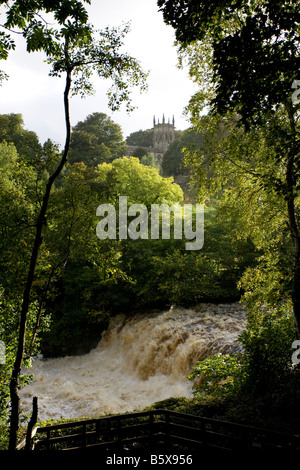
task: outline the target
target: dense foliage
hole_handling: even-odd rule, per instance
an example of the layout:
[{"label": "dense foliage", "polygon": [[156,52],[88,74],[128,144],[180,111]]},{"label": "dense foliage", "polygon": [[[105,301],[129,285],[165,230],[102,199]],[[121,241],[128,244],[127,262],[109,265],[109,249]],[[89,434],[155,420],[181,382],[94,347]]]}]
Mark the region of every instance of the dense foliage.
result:
[{"label": "dense foliage", "polygon": [[73,128],[70,146],[70,153],[69,160],[71,163],[83,161],[87,166],[96,166],[103,162],[109,162],[116,158],[124,156],[126,148],[126,145],[122,135],[122,131],[119,125],[114,122],[106,114],[94,112],[83,121],[78,122]]},{"label": "dense foliage", "polygon": [[153,129],[149,129],[145,130],[142,130],[136,131],[130,134],[126,139],[127,144],[130,145],[139,147],[143,148],[144,147],[153,147]]},{"label": "dense foliage", "polygon": [[[22,366],[24,359],[28,319],[32,301],[32,294],[38,269],[40,250],[43,240],[43,231],[46,220],[49,203],[54,185],[64,169],[69,154],[71,135],[70,112],[69,100],[71,95],[85,96],[93,92],[92,77],[95,73],[99,78],[110,79],[111,87],[108,91],[108,105],[113,110],[118,110],[125,101],[128,112],[133,109],[131,102],[131,87],[137,86],[144,91],[146,75],[134,58],[121,51],[123,39],[129,30],[128,24],[118,28],[106,28],[101,31],[96,31],[89,21],[88,14],[82,1],[77,0],[21,2],[17,0],[13,2],[1,2],[6,17],[1,26],[0,39],[1,47],[0,59],[6,59],[10,50],[16,47],[11,35],[20,33],[25,39],[28,52],[41,51],[45,54],[46,62],[51,65],[50,76],[55,77],[64,76],[65,84],[63,95],[63,107],[65,126],[65,139],[63,152],[42,185],[41,202],[36,215],[27,274],[23,289],[18,336],[18,343],[15,360],[11,375],[10,388],[11,405],[9,450],[15,450],[17,445],[17,437],[19,426],[20,405],[19,386]],[[1,81],[5,77],[1,71]]]},{"label": "dense foliage", "polygon": [[[102,203],[111,203],[117,207],[118,195],[127,195],[128,204],[143,203],[150,209],[152,203],[167,203],[171,205],[183,200],[183,193],[179,186],[173,183],[173,178],[163,178],[154,167],[141,164],[137,158],[120,158],[94,167],[85,166],[84,162],[69,164],[58,181],[51,198],[33,296],[52,317],[51,329],[43,338],[43,354],[68,354],[86,351],[99,340],[102,330],[106,327],[110,315],[116,312],[141,307],[165,306],[175,303],[188,305],[205,300],[236,300],[240,294],[237,283],[245,269],[254,263],[257,255],[250,240],[232,238],[233,224],[212,207],[207,208],[205,218],[205,242],[203,250],[194,253],[185,251],[185,240],[99,240],[96,235],[96,207]],[[1,194],[3,215],[1,222],[3,236],[0,261],[4,289],[10,292],[14,288],[18,296],[25,277],[33,220],[38,200],[36,181],[40,177],[41,167],[37,170],[18,154],[13,144],[3,143],[2,179]],[[55,149],[48,142],[50,158],[42,160],[44,173],[55,158]],[[19,195],[18,200],[12,196],[17,190]],[[11,205],[11,200],[15,201],[16,207]],[[24,252],[20,257],[20,246]],[[6,210],[9,203],[10,211]]]},{"label": "dense foliage", "polygon": [[216,355],[199,363],[189,378],[194,381],[196,397],[226,397],[226,405],[238,407],[246,395],[259,401],[265,414],[267,408],[282,415],[298,409],[299,371],[292,362],[293,342],[299,335],[300,308],[299,265],[299,103],[292,90],[296,87],[299,69],[299,34],[300,20],[298,4],[292,1],[231,1],[157,0],[166,23],[173,26],[178,42],[179,58],[182,66],[188,65],[191,78],[199,85],[199,90],[191,99],[187,108],[194,128],[204,138],[197,147],[187,146],[185,150],[185,162],[191,169],[192,180],[200,199],[217,198],[219,210],[235,224],[232,234],[248,236],[259,254],[255,266],[247,266],[238,284],[243,291],[242,299],[249,312],[246,330],[240,339],[244,352],[238,356]]}]

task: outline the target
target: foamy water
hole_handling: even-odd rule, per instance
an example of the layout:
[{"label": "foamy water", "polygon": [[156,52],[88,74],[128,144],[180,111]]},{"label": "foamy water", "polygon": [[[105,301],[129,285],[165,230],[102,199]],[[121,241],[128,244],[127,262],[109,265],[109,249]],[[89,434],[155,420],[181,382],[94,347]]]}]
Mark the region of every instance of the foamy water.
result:
[{"label": "foamy water", "polygon": [[218,352],[226,353],[240,350],[240,345],[237,340],[245,325],[245,313],[239,304],[227,304],[221,305],[203,304],[193,310],[173,308],[168,311],[152,314],[144,314],[127,317],[120,315],[113,319],[109,327],[96,348],[86,355],[51,359],[34,359],[32,368],[27,371],[34,374],[34,382],[21,389],[21,406],[27,413],[31,410],[32,396],[38,396],[39,412],[39,419],[60,418],[91,417],[140,409],[157,401],[172,397],[192,397],[192,384],[186,377],[198,361]]}]

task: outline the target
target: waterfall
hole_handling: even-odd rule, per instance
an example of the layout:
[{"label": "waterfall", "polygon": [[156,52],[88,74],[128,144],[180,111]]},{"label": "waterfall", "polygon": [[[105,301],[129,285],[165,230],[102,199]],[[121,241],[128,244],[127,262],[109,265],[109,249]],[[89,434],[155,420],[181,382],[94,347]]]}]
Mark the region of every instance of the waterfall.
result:
[{"label": "waterfall", "polygon": [[111,320],[109,327],[104,333],[97,347],[85,355],[81,356],[46,359],[34,359],[31,368],[26,372],[34,375],[34,381],[24,387],[21,391],[21,406],[24,411],[29,412],[33,396],[39,396],[39,418],[43,420],[54,418],[92,417],[107,414],[119,413],[140,409],[153,403],[171,397],[192,397],[192,384],[186,377],[197,362],[219,352],[232,353],[241,350],[241,346],[237,339],[245,327],[246,313],[239,304],[201,304],[193,309],[172,308],[168,311],[130,315],[118,315]]}]

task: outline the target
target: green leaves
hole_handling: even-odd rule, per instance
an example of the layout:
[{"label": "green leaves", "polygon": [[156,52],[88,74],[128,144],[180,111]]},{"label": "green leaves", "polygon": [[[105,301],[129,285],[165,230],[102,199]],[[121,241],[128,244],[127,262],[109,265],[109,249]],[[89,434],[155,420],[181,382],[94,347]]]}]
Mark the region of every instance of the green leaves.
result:
[{"label": "green leaves", "polygon": [[289,371],[291,367],[291,362],[292,351],[291,346],[295,337],[290,302],[284,302],[273,309],[257,308],[252,309],[248,319],[248,325],[246,330],[242,335],[241,340],[244,350],[244,368],[246,375],[246,380],[247,386],[255,392],[270,391],[280,393],[285,387],[286,381],[292,379],[289,376]]},{"label": "green leaves", "polygon": [[[48,11],[54,11],[54,15],[55,19],[60,23],[58,24],[64,24],[70,17],[74,19],[77,24],[79,23],[86,24],[88,21],[88,14],[81,1],[73,0],[68,0],[62,1],[60,5],[57,5],[57,2],[53,2],[53,0],[48,0],[44,2],[44,3]],[[91,4],[91,0],[84,0],[84,3]]]},{"label": "green leaves", "polygon": [[4,31],[0,31],[0,59],[2,59],[6,60],[8,56],[9,51],[15,49],[15,44],[11,38],[9,34],[5,33]]},{"label": "green leaves", "polygon": [[223,39],[214,41],[214,64],[215,80],[218,84],[215,97],[212,103],[215,109],[220,112],[232,109],[237,109],[241,115],[244,123],[259,123],[266,112],[274,113],[274,107],[291,100],[291,84],[299,69],[300,61],[298,50],[300,45],[296,27],[292,38],[287,38],[282,30],[278,29],[278,24],[272,24],[269,19],[258,13],[254,17],[248,18],[240,31]]},{"label": "green leaves", "polygon": [[219,353],[199,362],[193,369],[193,373],[188,376],[188,379],[194,382],[194,396],[199,396],[204,393],[209,394],[215,394],[221,396],[227,395],[231,393],[236,389],[237,391],[237,383],[243,373],[242,368],[241,355],[233,355]]},{"label": "green leaves", "polygon": [[44,24],[39,21],[35,23],[35,27],[28,31],[26,35],[27,49],[28,52],[45,51],[47,55],[53,53],[55,50],[55,45],[53,42],[53,38],[58,38],[58,33],[54,29],[50,29]]},{"label": "green leaves", "polygon": [[[220,1],[170,0],[157,2],[162,9],[165,21],[175,29],[177,39],[182,47],[199,48],[210,44],[212,47],[210,59],[214,78],[209,80],[216,85],[215,95],[211,103],[214,110],[222,114],[234,110],[239,112],[245,124],[259,123],[267,113],[274,113],[276,106],[291,102],[291,83],[296,78],[300,67],[300,41],[299,37],[300,13],[293,0],[283,0],[276,2],[269,0],[254,0],[250,2],[243,0],[234,2],[227,0]],[[194,77],[200,76],[195,67],[192,71]],[[199,60],[199,68],[203,67]]]},{"label": "green leaves", "polygon": [[85,120],[79,122],[73,127],[70,148],[70,153],[69,160],[71,163],[83,161],[86,165],[95,167],[99,164],[112,161],[115,158],[124,156],[126,151],[126,145],[123,139],[121,127],[105,114],[96,112],[87,116]]},{"label": "green leaves", "polygon": [[[64,36],[78,34],[78,30],[86,25],[88,19],[88,15],[83,5],[82,1],[72,0],[66,0],[59,2],[52,0],[43,1],[41,0],[28,0],[24,1],[16,0],[11,5],[6,1],[6,20],[4,27],[10,30],[17,28],[22,33],[26,40],[27,44],[27,51],[30,52],[41,50],[45,51],[46,55],[53,53],[60,35],[63,31]],[[53,14],[55,19],[59,25],[64,26],[60,30],[53,27]],[[7,44],[2,41],[2,45],[8,51]],[[9,40],[14,44],[13,38]],[[85,2],[90,4],[90,1]]]},{"label": "green leaves", "polygon": [[170,205],[183,201],[183,192],[179,185],[173,183],[173,177],[163,178],[155,168],[141,164],[138,158],[132,157],[124,157],[113,160],[110,164],[104,163],[98,166],[98,174],[99,181],[104,181],[113,173],[115,178],[114,193],[118,195],[126,195],[128,198],[128,204],[141,203],[146,205],[150,209],[151,204],[157,203],[158,204],[166,203]]},{"label": "green leaves", "polygon": [[176,31],[176,38],[182,43],[189,43],[194,40],[202,37],[206,33],[204,25],[216,25],[220,21],[223,9],[224,10],[228,11],[228,7],[232,2],[227,0],[223,0],[218,2],[190,0],[158,0],[157,3],[163,13],[165,22],[172,25]]},{"label": "green leaves", "polygon": [[139,87],[141,92],[147,89],[146,82],[147,75],[141,68],[139,63],[129,55],[119,52],[123,45],[122,40],[129,30],[128,25],[118,28],[106,28],[102,31],[94,31],[88,26],[83,26],[73,34],[74,25],[68,25],[61,30],[59,37],[59,41],[56,41],[54,50],[49,52],[47,62],[53,66],[50,75],[59,77],[62,72],[71,72],[73,77],[72,84],[72,95],[80,94],[82,96],[93,93],[93,88],[92,79],[94,75],[104,79],[110,79],[112,85],[107,94],[109,99],[108,104],[110,108],[114,111],[118,110],[124,101],[129,112],[133,109],[131,103],[131,87]]},{"label": "green leaves", "polygon": [[[102,31],[94,31],[93,27],[88,23],[88,14],[81,0],[64,0],[60,2],[51,0],[45,1],[38,0],[26,1],[15,0],[12,4],[5,2],[5,8],[7,13],[6,22],[2,27],[7,29],[0,32],[0,59],[6,59],[10,50],[15,48],[14,39],[6,30],[16,28],[25,38],[28,52],[41,51],[45,52],[48,62],[52,67],[50,75],[59,76],[63,73],[72,73],[72,94],[84,96],[93,93],[93,85],[92,80],[95,74],[100,78],[110,79],[112,84],[108,92],[109,106],[114,111],[119,109],[122,103],[126,103],[127,112],[134,109],[131,103],[131,87],[140,87],[140,91],[145,91],[147,74],[142,70],[140,64],[131,56],[120,51],[123,45],[123,39],[129,31],[129,23],[120,27],[106,28]],[[1,78],[5,78],[3,72]]]}]

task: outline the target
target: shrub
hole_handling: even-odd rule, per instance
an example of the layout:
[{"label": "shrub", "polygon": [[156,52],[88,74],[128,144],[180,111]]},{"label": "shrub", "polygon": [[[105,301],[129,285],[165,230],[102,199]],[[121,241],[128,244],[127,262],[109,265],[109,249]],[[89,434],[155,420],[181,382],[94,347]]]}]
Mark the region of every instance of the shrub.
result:
[{"label": "shrub", "polygon": [[254,392],[265,392],[278,390],[285,385],[290,376],[292,363],[291,359],[292,353],[292,344],[295,338],[295,333],[292,312],[287,304],[282,305],[271,309],[257,308],[250,312],[248,316],[248,322],[246,330],[241,336],[241,342],[244,348],[244,366],[246,381],[246,386]]},{"label": "shrub", "polygon": [[214,395],[219,395],[223,396],[233,392],[236,389],[242,375],[242,359],[241,355],[234,355],[218,353],[197,363],[193,370],[192,374],[188,376],[188,379],[194,381],[194,396],[199,396],[202,394]]}]

